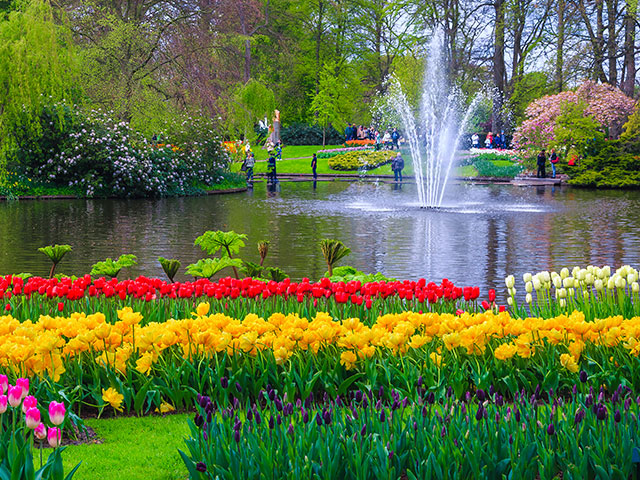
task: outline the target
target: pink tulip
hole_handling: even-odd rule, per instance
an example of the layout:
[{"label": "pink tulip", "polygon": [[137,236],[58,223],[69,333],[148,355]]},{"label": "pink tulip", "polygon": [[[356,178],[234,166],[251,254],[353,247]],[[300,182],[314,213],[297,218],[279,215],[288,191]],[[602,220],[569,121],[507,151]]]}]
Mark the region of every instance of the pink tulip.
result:
[{"label": "pink tulip", "polygon": [[34,432],[34,436],[39,440],[44,440],[47,436],[46,426],[42,423],[40,423],[35,427]]},{"label": "pink tulip", "polygon": [[19,386],[9,386],[8,391],[8,402],[10,406],[15,408],[19,406],[22,400],[22,388]]},{"label": "pink tulip", "polygon": [[47,438],[49,445],[53,448],[55,448],[59,446],[61,441],[61,431],[59,428],[55,427],[50,427],[48,430],[47,434]]},{"label": "pink tulip", "polygon": [[1,396],[0,394],[0,414],[3,414],[7,409],[8,399],[7,395],[2,394]]},{"label": "pink tulip", "polygon": [[25,413],[26,414],[29,409],[38,407],[37,406],[37,399],[33,396],[26,396],[24,399],[22,407],[23,413]]},{"label": "pink tulip", "polygon": [[28,394],[29,390],[29,379],[27,378],[18,378],[16,381],[16,386],[20,387],[22,390],[21,396],[21,400],[25,398]]},{"label": "pink tulip", "polygon": [[8,387],[8,379],[7,375],[0,375],[0,394],[6,394]]},{"label": "pink tulip", "polygon": [[41,416],[40,411],[36,408],[29,408],[25,415],[25,420],[27,428],[31,429],[35,429],[41,422]]},{"label": "pink tulip", "polygon": [[65,416],[66,412],[65,407],[63,403],[59,402],[52,401],[49,405],[49,416],[50,420],[53,425],[61,425],[64,421]]}]

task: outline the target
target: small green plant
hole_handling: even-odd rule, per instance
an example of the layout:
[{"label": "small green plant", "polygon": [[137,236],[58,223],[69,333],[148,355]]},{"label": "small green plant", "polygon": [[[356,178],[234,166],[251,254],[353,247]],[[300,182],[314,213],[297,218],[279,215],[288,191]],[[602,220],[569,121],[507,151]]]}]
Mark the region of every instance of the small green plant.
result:
[{"label": "small green plant", "polygon": [[158,260],[171,283],[174,283],[174,278],[180,268],[181,264],[180,260],[170,259],[166,259],[162,257],[159,257]]},{"label": "small green plant", "polygon": [[186,272],[194,277],[207,278],[209,279],[217,273],[225,268],[231,267],[235,270],[242,267],[242,261],[239,259],[235,259],[227,257],[223,257],[219,258],[210,258],[200,259],[197,263],[188,265]]},{"label": "small green plant", "polygon": [[125,268],[137,265],[137,256],[130,254],[123,254],[115,261],[108,257],[105,261],[98,262],[92,266],[91,275],[104,276],[108,276],[115,279],[123,267]]},{"label": "small green plant", "polygon": [[68,252],[72,251],[72,247],[69,245],[59,245],[55,245],[38,248],[38,250],[47,256],[52,262],[52,266],[50,272],[49,278],[53,278],[55,271],[57,265]]},{"label": "small green plant", "polygon": [[248,261],[243,261],[242,272],[246,277],[257,278],[261,277],[264,269],[261,265]]},{"label": "small green plant", "polygon": [[344,245],[340,240],[322,239],[320,243],[320,247],[328,268],[329,276],[333,276],[333,267],[337,262],[351,253],[351,250]]},{"label": "small green plant", "polygon": [[[208,255],[215,255],[219,250],[223,258],[226,257],[231,258],[239,253],[240,248],[245,246],[244,240],[248,237],[244,234],[239,234],[233,231],[226,232],[220,231],[206,231],[204,234],[196,238],[194,244],[200,246]],[[237,267],[242,265],[233,262],[232,266],[236,278],[240,278]]]},{"label": "small green plant", "polygon": [[290,277],[283,270],[277,267],[270,267],[266,269],[271,279],[272,280],[276,282],[282,282],[284,279]]}]

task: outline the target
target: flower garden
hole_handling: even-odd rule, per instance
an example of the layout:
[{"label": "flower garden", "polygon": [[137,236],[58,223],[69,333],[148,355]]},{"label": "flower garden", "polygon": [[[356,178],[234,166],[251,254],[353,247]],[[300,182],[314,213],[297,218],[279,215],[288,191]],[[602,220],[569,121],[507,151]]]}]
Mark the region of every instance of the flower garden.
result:
[{"label": "flower garden", "polygon": [[[61,437],[80,431],[84,416],[150,415],[154,412],[195,411],[189,421],[190,434],[179,450],[190,478],[492,478],[551,478],[561,473],[572,478],[629,478],[634,467],[629,454],[638,441],[640,325],[638,271],[630,267],[591,267],[523,275],[523,290],[510,275],[499,289],[482,292],[474,286],[457,286],[449,281],[333,281],[328,278],[298,282],[227,278],[180,283],[142,277],[121,281],[86,275],[78,278],[0,277],[0,295],[5,306],[0,322],[0,416],[2,421],[0,475],[6,478],[61,478]],[[46,439],[52,448],[38,465],[36,447]]]}]

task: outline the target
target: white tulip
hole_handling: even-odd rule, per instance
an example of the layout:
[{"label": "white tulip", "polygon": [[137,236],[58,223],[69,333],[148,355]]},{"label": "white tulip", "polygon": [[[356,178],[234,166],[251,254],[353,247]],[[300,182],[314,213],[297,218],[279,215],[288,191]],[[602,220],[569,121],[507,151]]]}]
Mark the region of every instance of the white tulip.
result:
[{"label": "white tulip", "polygon": [[540,281],[536,276],[532,281],[534,289],[537,291],[539,291],[541,288],[541,283]]},{"label": "white tulip", "polygon": [[564,278],[564,279],[562,282],[563,287],[568,288],[572,287],[574,285],[573,278],[571,277],[566,277],[568,278]]},{"label": "white tulip", "polygon": [[585,281],[588,272],[584,269],[580,269],[577,273],[577,275],[573,275],[580,281]]},{"label": "white tulip", "polygon": [[560,307],[564,308],[565,306],[566,308],[566,300],[564,299],[560,299],[559,303]]},{"label": "white tulip", "polygon": [[640,284],[639,286],[638,282],[634,282],[631,284],[632,292],[637,293],[640,291]]},{"label": "white tulip", "polygon": [[567,278],[569,276],[569,272],[568,268],[564,267],[566,268],[562,268],[560,272],[560,275],[562,279]]},{"label": "white tulip", "polygon": [[602,291],[604,287],[603,282],[600,278],[599,278],[595,280],[594,285],[595,289],[598,291]]},{"label": "white tulip", "polygon": [[583,292],[583,296],[585,300],[589,300],[590,294],[588,290],[584,290]]},{"label": "white tulip", "polygon": [[527,293],[531,293],[533,290],[533,286],[532,282],[527,282],[525,285],[525,289]]},{"label": "white tulip", "polygon": [[573,277],[577,277],[578,274],[581,270],[582,269],[578,266],[574,266],[572,270],[571,269],[571,274]]},{"label": "white tulip", "polygon": [[638,276],[637,272],[633,271],[631,272],[629,272],[627,276],[627,281],[630,285],[638,280]]},{"label": "white tulip", "polygon": [[523,280],[526,284],[526,282],[530,282],[532,279],[532,274],[530,273],[526,273],[524,274],[523,275]]},{"label": "white tulip", "polygon": [[542,271],[544,272],[540,272],[541,276],[541,279],[545,282],[549,282],[550,280],[550,275],[548,271]]},{"label": "white tulip", "polygon": [[507,303],[509,306],[513,306],[513,301],[512,297],[508,297],[507,299]]},{"label": "white tulip", "polygon": [[593,285],[594,279],[593,274],[591,273],[587,273],[585,279],[584,279],[586,284],[589,285]]},{"label": "white tulip", "polygon": [[610,277],[611,275],[611,270],[610,266],[607,265],[602,268],[602,271],[605,276]]},{"label": "white tulip", "polygon": [[615,286],[615,279],[612,277],[610,277],[607,282],[607,289],[613,289]]},{"label": "white tulip", "polygon": [[526,304],[527,302],[528,304],[532,303],[532,297],[531,293],[527,293],[525,297]]},{"label": "white tulip", "polygon": [[515,279],[513,275],[510,275],[505,278],[505,284],[507,288],[513,288],[515,284]]},{"label": "white tulip", "polygon": [[559,277],[557,277],[553,279],[553,283],[555,288],[561,288],[562,286],[562,279]]},{"label": "white tulip", "polygon": [[567,294],[567,292],[565,288],[561,288],[558,290],[558,294],[559,298],[563,299],[566,298]]},{"label": "white tulip", "polygon": [[575,295],[575,289],[573,288],[568,288],[567,292],[570,297],[574,297]]},{"label": "white tulip", "polygon": [[616,288],[623,289],[624,289],[626,285],[626,281],[624,277],[618,276],[615,281],[615,284]]},{"label": "white tulip", "polygon": [[509,287],[508,292],[511,297],[514,297],[516,294],[516,289],[514,288],[510,288]]}]

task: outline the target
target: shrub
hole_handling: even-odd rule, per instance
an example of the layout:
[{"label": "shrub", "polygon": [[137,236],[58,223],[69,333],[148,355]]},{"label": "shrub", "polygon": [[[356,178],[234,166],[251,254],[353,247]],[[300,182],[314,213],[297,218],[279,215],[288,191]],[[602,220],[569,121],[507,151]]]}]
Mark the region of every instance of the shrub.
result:
[{"label": "shrub", "polygon": [[350,152],[330,158],[328,161],[329,168],[334,170],[347,171],[355,171],[362,168],[373,169],[388,163],[390,163],[395,153],[388,151],[358,151],[354,152]]},{"label": "shrub", "polygon": [[[323,141],[323,135],[322,128],[317,125],[300,124],[296,123],[282,128],[280,136],[282,143],[286,145],[322,145]],[[339,133],[335,128],[331,127],[326,130],[326,135],[325,144],[341,144],[344,140],[344,136]]]},{"label": "shrub", "polygon": [[15,156],[15,169],[36,181],[42,181],[54,186],[78,188],[87,196],[147,197],[196,194],[202,192],[202,187],[212,186],[225,180],[229,158],[223,150],[220,142],[205,121],[189,118],[172,128],[174,143],[180,142],[177,146],[164,144],[153,146],[124,122],[116,122],[102,111],[92,111],[85,113],[69,105],[55,104],[43,106],[40,119],[43,128],[40,135],[28,135],[24,133],[17,136],[18,149]]},{"label": "shrub", "polygon": [[514,177],[520,173],[524,168],[521,164],[515,164],[507,166],[503,166],[497,165],[490,161],[486,160],[476,160],[473,164],[478,171],[479,176],[486,177]]},{"label": "shrub", "polygon": [[605,188],[640,188],[640,140],[636,139],[632,141],[609,141],[607,146],[596,155],[581,158],[575,167],[567,167],[570,178],[569,183],[578,186]]}]

